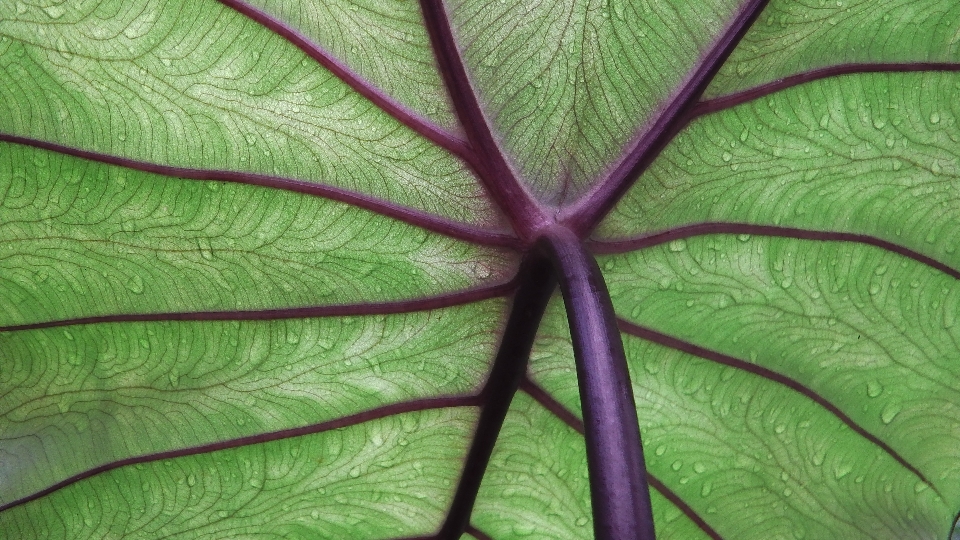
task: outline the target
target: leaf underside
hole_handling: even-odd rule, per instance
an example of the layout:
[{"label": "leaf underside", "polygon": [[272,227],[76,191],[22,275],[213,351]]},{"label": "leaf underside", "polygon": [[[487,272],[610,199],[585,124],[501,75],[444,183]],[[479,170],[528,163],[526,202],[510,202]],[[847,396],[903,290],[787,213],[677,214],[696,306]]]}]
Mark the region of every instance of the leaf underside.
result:
[{"label": "leaf underside", "polygon": [[[581,539],[595,534],[582,402],[570,326],[558,292],[536,318],[558,269],[543,270],[537,241],[547,229],[567,233],[595,257],[611,298],[639,419],[656,534],[659,539],[947,539],[960,508],[960,4],[944,0],[742,1],[376,2],[372,0],[107,0],[0,4],[0,529],[14,538],[183,538]],[[500,372],[530,361],[511,383]]]}]

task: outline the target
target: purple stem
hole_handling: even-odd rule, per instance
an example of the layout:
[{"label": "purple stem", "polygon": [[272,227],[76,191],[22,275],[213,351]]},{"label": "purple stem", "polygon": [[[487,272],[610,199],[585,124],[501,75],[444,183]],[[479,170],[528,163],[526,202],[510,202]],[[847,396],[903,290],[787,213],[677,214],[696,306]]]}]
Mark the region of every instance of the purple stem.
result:
[{"label": "purple stem", "polygon": [[487,466],[511,402],[525,372],[530,352],[543,314],[556,283],[549,261],[536,257],[525,260],[520,272],[520,285],[489,377],[481,393],[482,407],[476,430],[455,495],[445,521],[437,535],[437,540],[459,540],[464,532],[468,530],[472,511]]},{"label": "purple stem", "polygon": [[[521,389],[535,400],[542,406],[559,418],[570,427],[582,435],[584,434],[584,426],[582,420],[575,415],[529,378],[525,378],[521,385]],[[691,507],[677,494],[671,490],[653,474],[648,472],[647,479],[650,485],[679,509],[708,536],[714,540],[724,540],[721,536]]]},{"label": "purple stem", "polygon": [[850,74],[865,73],[933,71],[960,71],[960,63],[932,62],[915,62],[917,63],[847,64],[831,66],[789,76],[739,92],[720,97],[702,101],[698,103],[687,112],[685,124],[697,117],[729,108],[795,86],[820,79]]},{"label": "purple stem", "polygon": [[479,396],[461,396],[429,398],[391,404],[358,413],[311,425],[243,437],[191,447],[131,457],[103,464],[74,475],[42,490],[0,506],[0,513],[43,497],[77,482],[121,467],[206,453],[324,432],[351,426],[397,414],[443,408],[477,406],[479,402]]},{"label": "purple stem", "polygon": [[181,312],[115,314],[5,326],[0,326],[0,332],[21,331],[65,326],[106,323],[162,321],[246,321],[347,316],[384,315],[414,312],[445,308],[475,302],[506,295],[517,287],[514,279],[508,282],[486,287],[453,292],[426,298],[385,302],[330,305],[292,308],[252,310]]},{"label": "purple stem", "polygon": [[464,142],[441,129],[425,119],[396,102],[382,91],[364,80],[318,45],[302,34],[285,23],[241,0],[218,0],[223,4],[246,16],[281,36],[308,55],[338,78],[393,118],[436,144],[468,162],[472,161],[474,157]]},{"label": "purple stem", "polygon": [[747,234],[759,236],[768,236],[818,241],[852,242],[871,245],[911,259],[940,271],[956,279],[960,279],[960,272],[932,258],[891,242],[864,234],[844,232],[811,230],[779,226],[738,223],[709,222],[681,226],[625,240],[591,242],[589,245],[591,252],[601,254],[623,253],[651,247],[675,240],[710,234]]},{"label": "purple stem", "polygon": [[766,5],[769,0],[746,0],[738,13],[730,22],[725,30],[690,73],[687,80],[661,110],[654,121],[606,176],[598,181],[594,188],[561,213],[560,221],[568,226],[580,236],[585,237],[592,230],[666,146],[686,120],[685,112],[694,106],[719,69],[738,44]]},{"label": "purple stem", "polygon": [[500,149],[487,121],[471,83],[461,56],[442,0],[420,0],[426,26],[445,83],[470,145],[477,153],[479,158],[476,169],[489,193],[511,221],[517,233],[523,240],[532,242],[536,236],[536,232],[550,222],[543,209],[524,188],[518,180]]},{"label": "purple stem", "polygon": [[178,167],[155,164],[117,156],[64,146],[59,144],[13,135],[0,133],[0,141],[33,147],[102,163],[170,177],[198,180],[231,182],[296,192],[340,202],[377,213],[439,234],[477,244],[518,248],[520,243],[515,237],[478,228],[364,194],[330,186],[305,181],[234,171],[210,170]]},{"label": "purple stem", "polygon": [[573,342],[585,428],[587,459],[591,490],[595,537],[600,540],[655,540],[655,533],[637,417],[627,365],[610,297],[596,262],[584,248],[575,234],[568,229],[557,226],[546,230],[537,244],[551,259],[560,281]]}]

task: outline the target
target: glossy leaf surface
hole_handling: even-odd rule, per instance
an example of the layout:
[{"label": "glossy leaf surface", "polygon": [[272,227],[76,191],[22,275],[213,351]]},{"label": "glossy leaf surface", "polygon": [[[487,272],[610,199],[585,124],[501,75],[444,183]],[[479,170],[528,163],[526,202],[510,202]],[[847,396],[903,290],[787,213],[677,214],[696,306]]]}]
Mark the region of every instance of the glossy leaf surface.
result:
[{"label": "glossy leaf surface", "polygon": [[[960,9],[951,1],[568,1],[548,3],[455,1],[93,0],[0,5],[0,530],[18,538],[203,538],[580,539],[609,530],[597,494],[595,396],[584,393],[577,374],[616,361],[617,352],[581,357],[599,337],[578,334],[579,317],[596,320],[621,339],[642,437],[653,522],[659,539],[947,539],[960,511],[960,54]],[[549,258],[558,238],[599,264],[595,308],[573,297],[570,282],[588,279],[589,267]],[[546,294],[558,279],[567,297]]]}]

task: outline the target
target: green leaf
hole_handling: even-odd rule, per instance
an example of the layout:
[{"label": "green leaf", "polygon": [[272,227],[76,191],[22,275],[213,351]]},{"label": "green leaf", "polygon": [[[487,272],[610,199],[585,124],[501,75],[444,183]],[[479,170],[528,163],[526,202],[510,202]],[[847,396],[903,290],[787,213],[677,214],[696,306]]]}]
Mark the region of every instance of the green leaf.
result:
[{"label": "green leaf", "polygon": [[[14,538],[233,538],[244,537],[471,540],[592,538],[606,527],[595,471],[625,459],[635,441],[595,458],[597,396],[581,394],[578,378],[615,365],[616,356],[582,358],[588,336],[567,321],[588,318],[622,339],[630,382],[606,393],[636,402],[651,506],[658,539],[955,539],[960,498],[960,44],[960,7],[950,0],[671,0],[374,2],[369,0],[45,0],[0,2],[0,530]],[[590,273],[559,256],[555,238],[572,239],[565,253],[588,249],[603,275],[590,282],[599,309],[547,289]],[[614,312],[601,314],[607,289]]]}]

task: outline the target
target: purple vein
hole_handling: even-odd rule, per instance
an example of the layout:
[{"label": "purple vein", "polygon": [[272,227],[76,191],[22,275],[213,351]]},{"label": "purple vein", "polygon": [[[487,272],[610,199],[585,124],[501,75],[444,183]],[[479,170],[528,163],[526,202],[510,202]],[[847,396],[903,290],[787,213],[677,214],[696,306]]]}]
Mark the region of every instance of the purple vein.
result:
[{"label": "purple vein", "polygon": [[471,83],[461,56],[442,0],[419,0],[433,49],[447,88],[470,145],[478,154],[477,172],[488,191],[513,224],[519,236],[530,243],[534,240],[536,232],[548,222],[545,212],[520,183],[499,147],[485,116]]},{"label": "purple vein", "polygon": [[517,282],[513,281],[472,289],[458,291],[426,298],[393,301],[257,310],[241,310],[116,314],[49,321],[0,327],[0,332],[31,330],[65,326],[106,323],[161,321],[256,321],[301,318],[400,314],[446,308],[504,296],[515,290]]},{"label": "purple vein", "polygon": [[264,187],[305,194],[339,202],[370,211],[449,237],[481,245],[517,248],[520,244],[518,239],[509,235],[488,231],[364,194],[326,185],[299,180],[233,171],[196,169],[162,165],[70,147],[50,142],[13,135],[0,133],[0,141],[33,147],[106,164],[171,177],[195,180],[230,182]]},{"label": "purple vein", "polygon": [[[547,410],[556,416],[571,428],[580,434],[584,435],[584,425],[581,419],[557,401],[541,387],[527,377],[522,382],[520,388]],[[694,510],[678,495],[671,490],[654,475],[647,470],[648,483],[678,508],[706,534],[714,540],[724,540],[721,536]]]},{"label": "purple vein", "polygon": [[590,248],[592,252],[600,254],[622,253],[655,246],[675,240],[710,234],[743,234],[789,238],[805,240],[848,242],[867,244],[911,259],[940,271],[956,279],[960,279],[960,271],[932,258],[897,244],[865,234],[830,231],[823,231],[777,226],[734,223],[710,222],[682,226],[623,240],[590,242]]},{"label": "purple vein", "polygon": [[893,72],[960,71],[960,63],[934,62],[918,62],[914,63],[856,63],[831,66],[789,76],[742,91],[717,98],[701,101],[688,110],[684,124],[702,115],[719,111],[766,96],[773,93],[795,86],[821,79],[851,74]]},{"label": "purple vein", "polygon": [[618,318],[618,325],[623,332],[638,338],[642,339],[710,361],[748,372],[763,378],[783,385],[810,399],[832,414],[855,432],[883,450],[901,465],[930,487],[939,495],[937,488],[921,472],[887,444],[870,433],[828,400],[810,388],[791,378],[768,369],[688,342],[633,323],[622,318]]},{"label": "purple vein", "polygon": [[668,103],[663,106],[659,113],[606,175],[598,180],[594,188],[561,213],[561,222],[566,224],[581,237],[586,236],[607,213],[632,184],[654,160],[673,137],[685,119],[685,112],[694,105],[721,66],[740,41],[769,0],[746,0],[726,28],[689,74],[685,83],[679,87]]},{"label": "purple vein", "polygon": [[190,447],[130,457],[106,463],[74,475],[44,489],[0,506],[0,513],[43,497],[77,482],[122,467],[213,452],[319,433],[355,425],[397,414],[455,407],[472,407],[479,406],[479,396],[447,397],[427,398],[387,405],[369,410],[320,423]]},{"label": "purple vein", "polygon": [[285,23],[241,0],[218,0],[223,4],[235,10],[281,36],[308,55],[342,81],[367,99],[390,116],[446,150],[469,162],[474,158],[465,142],[441,129],[422,117],[399,104],[382,91],[363,79],[321,47],[302,34]]},{"label": "purple vein", "polygon": [[440,540],[458,540],[468,528],[476,499],[491,456],[513,398],[524,374],[541,319],[551,295],[557,284],[548,261],[534,256],[526,259],[519,273],[519,286],[489,375],[480,395],[482,399],[481,409],[473,437],[454,496],[443,524],[436,536]]}]

